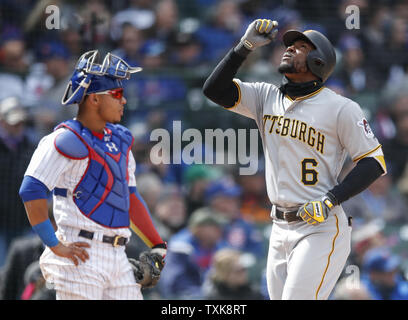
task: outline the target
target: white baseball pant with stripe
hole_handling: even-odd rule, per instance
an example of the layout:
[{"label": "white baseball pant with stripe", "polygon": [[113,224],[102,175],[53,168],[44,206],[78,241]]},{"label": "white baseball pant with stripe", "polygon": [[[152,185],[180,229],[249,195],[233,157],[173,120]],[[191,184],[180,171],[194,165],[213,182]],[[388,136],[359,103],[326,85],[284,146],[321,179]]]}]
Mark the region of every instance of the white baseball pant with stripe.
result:
[{"label": "white baseball pant with stripe", "polygon": [[274,220],[271,233],[267,265],[267,278],[268,292],[272,300],[281,300],[327,299],[341,274],[350,251],[351,227],[343,210],[338,205],[331,213],[326,222],[317,226],[307,224],[303,222],[293,222],[289,223],[283,220]]}]

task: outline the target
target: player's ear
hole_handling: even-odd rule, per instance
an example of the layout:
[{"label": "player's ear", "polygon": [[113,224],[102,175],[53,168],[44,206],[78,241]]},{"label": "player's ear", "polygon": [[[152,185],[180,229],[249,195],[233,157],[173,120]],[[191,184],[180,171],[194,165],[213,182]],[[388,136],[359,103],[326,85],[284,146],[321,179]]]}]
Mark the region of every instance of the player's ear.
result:
[{"label": "player's ear", "polygon": [[96,94],[92,93],[90,94],[89,94],[88,98],[89,102],[93,105],[98,105],[100,100],[100,96]]}]

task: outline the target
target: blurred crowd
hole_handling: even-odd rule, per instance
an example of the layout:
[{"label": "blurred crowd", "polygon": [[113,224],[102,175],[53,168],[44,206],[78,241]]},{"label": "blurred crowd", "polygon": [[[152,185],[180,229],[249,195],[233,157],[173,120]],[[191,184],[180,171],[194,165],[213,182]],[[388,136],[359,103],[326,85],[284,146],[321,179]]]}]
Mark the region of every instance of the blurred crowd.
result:
[{"label": "blurred crowd", "polygon": [[[239,72],[239,78],[248,81],[264,81],[279,85],[282,79],[276,68],[284,51],[281,36],[288,29],[316,29],[327,35],[336,48],[338,66],[326,86],[358,102],[363,109],[374,132],[383,146],[388,172],[365,191],[343,204],[346,214],[353,217],[352,252],[343,273],[330,299],[408,299],[408,214],[407,210],[408,190],[408,2],[404,0],[269,1],[251,0],[108,0],[71,1],[1,0],[0,6],[0,299],[55,299],[55,294],[42,278],[37,261],[44,247],[38,237],[32,233],[18,191],[23,175],[37,143],[60,122],[74,116],[77,107],[62,107],[60,101],[78,57],[87,50],[96,49],[103,55],[108,51],[122,57],[132,66],[141,66],[144,70],[125,83],[126,109],[123,122],[133,133],[135,140],[132,151],[137,163],[136,175],[139,192],[144,197],[156,226],[169,248],[165,267],[158,287],[144,291],[146,299],[268,299],[264,275],[271,222],[269,215],[271,206],[266,196],[262,148],[259,153],[260,165],[255,175],[242,176],[234,165],[186,164],[153,164],[150,151],[154,145],[150,138],[152,130],[162,128],[172,131],[173,121],[180,119],[183,129],[230,128],[255,128],[252,121],[224,111],[207,100],[201,93],[203,82],[218,62],[240,38],[254,18],[268,18],[279,22],[278,38],[271,44],[251,54]],[[353,4],[359,8],[359,29],[347,29],[345,22],[347,17],[346,8]],[[147,247],[134,235],[127,249],[129,256],[135,257]],[[348,158],[340,179],[352,168],[353,163]],[[59,10],[48,11],[51,4]]]}]

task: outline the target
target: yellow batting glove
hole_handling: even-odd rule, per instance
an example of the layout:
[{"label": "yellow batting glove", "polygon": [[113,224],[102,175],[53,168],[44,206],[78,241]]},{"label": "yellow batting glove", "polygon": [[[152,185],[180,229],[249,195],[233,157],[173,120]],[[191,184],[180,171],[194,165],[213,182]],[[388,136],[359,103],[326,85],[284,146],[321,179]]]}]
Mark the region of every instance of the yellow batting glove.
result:
[{"label": "yellow batting glove", "polygon": [[320,199],[311,201],[305,204],[299,208],[297,215],[303,219],[307,223],[312,225],[321,223],[325,221],[329,217],[329,212],[333,209],[337,202],[334,196],[330,192]]}]

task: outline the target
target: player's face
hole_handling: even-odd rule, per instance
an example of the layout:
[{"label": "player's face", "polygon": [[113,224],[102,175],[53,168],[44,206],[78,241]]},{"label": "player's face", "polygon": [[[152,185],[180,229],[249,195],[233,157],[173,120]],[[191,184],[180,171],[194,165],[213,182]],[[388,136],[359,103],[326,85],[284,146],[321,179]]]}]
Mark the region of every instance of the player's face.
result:
[{"label": "player's face", "polygon": [[113,89],[105,93],[107,94],[100,95],[101,99],[99,107],[99,114],[102,119],[107,122],[114,123],[119,123],[123,115],[124,110],[124,106],[127,102],[123,94],[123,88],[116,88],[118,89]]},{"label": "player's face", "polygon": [[312,44],[306,41],[302,40],[296,40],[292,45],[287,48],[282,57],[280,67],[279,65],[278,71],[283,74],[304,73],[308,71],[307,64],[306,62],[308,53],[314,49]]}]

